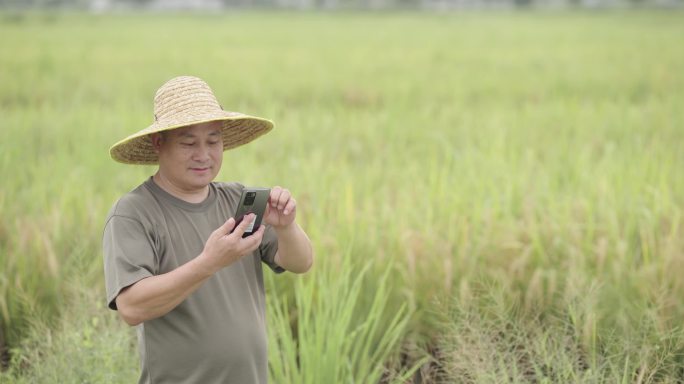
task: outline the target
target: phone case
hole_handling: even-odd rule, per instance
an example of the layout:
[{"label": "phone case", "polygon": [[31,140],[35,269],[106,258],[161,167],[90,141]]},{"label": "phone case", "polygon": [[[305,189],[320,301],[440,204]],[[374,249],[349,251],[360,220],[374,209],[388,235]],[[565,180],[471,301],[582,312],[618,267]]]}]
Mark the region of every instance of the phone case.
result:
[{"label": "phone case", "polygon": [[236,221],[235,227],[237,227],[242,221],[246,214],[253,213],[257,216],[245,231],[242,237],[246,237],[254,233],[260,226],[267,205],[270,192],[270,188],[266,188],[244,187],[234,217]]}]

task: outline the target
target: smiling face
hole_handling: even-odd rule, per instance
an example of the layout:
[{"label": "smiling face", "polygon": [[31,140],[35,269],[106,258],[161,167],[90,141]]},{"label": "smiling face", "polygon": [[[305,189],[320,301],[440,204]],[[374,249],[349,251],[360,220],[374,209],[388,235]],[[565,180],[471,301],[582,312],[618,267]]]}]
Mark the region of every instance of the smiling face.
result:
[{"label": "smiling face", "polygon": [[159,170],[155,180],[160,182],[160,186],[176,195],[190,195],[206,193],[208,184],[216,177],[221,167],[223,156],[223,144],[221,131],[222,122],[214,121],[171,130],[160,134],[151,135],[152,142],[159,155]]}]

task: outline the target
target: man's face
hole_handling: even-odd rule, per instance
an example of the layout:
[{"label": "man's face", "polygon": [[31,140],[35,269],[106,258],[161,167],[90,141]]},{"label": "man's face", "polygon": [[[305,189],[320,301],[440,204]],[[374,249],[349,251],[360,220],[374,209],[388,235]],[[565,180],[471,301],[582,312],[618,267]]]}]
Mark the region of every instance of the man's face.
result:
[{"label": "man's face", "polygon": [[217,175],[221,167],[223,155],[223,144],[221,130],[222,122],[213,121],[176,129],[152,136],[153,143],[159,154],[159,167],[165,178],[176,187],[188,191],[206,187]]}]

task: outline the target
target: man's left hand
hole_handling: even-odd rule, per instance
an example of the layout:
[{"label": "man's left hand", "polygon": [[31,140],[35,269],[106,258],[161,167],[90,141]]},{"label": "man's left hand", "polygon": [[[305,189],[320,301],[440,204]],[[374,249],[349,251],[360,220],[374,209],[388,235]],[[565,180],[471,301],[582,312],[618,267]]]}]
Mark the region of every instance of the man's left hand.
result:
[{"label": "man's left hand", "polygon": [[276,186],[271,189],[271,190],[266,210],[264,216],[265,223],[277,228],[287,227],[294,222],[296,214],[296,202],[289,190]]}]

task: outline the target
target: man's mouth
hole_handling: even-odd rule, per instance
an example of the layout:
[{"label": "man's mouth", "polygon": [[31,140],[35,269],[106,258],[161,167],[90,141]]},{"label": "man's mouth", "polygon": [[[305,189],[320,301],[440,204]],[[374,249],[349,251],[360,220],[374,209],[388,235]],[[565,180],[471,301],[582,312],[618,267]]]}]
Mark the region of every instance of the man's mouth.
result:
[{"label": "man's mouth", "polygon": [[190,169],[195,172],[204,172],[209,170],[211,168],[209,167],[191,167]]}]

